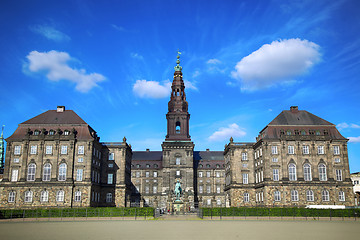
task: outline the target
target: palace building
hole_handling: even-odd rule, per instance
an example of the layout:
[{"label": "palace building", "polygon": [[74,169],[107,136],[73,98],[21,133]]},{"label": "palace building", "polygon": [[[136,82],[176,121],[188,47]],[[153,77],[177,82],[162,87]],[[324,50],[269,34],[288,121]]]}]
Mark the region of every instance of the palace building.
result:
[{"label": "palace building", "polygon": [[[354,195],[350,178],[347,139],[340,134],[335,125],[325,120],[295,106],[283,111],[264,128],[260,132],[255,142],[239,143],[230,138],[223,151],[195,151],[189,131],[190,118],[180,62],[178,57],[171,89],[171,94],[166,116],[167,122],[167,134],[162,145],[162,151],[133,151],[125,137],[119,142],[101,142],[96,131],[73,111],[60,106],[55,110],[50,110],[20,124],[14,133],[6,139],[7,143],[3,179],[0,183],[0,206],[4,208],[61,207],[95,207],[99,206],[140,207],[148,206],[165,209],[173,209],[176,203],[184,212],[200,207],[281,206],[336,205],[354,206]],[[181,183],[182,192],[179,200],[175,198],[174,189],[177,180]]]}]

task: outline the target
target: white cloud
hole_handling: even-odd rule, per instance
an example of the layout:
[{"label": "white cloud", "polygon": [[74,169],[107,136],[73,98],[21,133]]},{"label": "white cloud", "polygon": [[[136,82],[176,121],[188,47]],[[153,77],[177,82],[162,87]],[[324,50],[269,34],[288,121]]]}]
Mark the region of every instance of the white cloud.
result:
[{"label": "white cloud", "polygon": [[133,90],[134,94],[141,98],[155,98],[155,99],[168,97],[170,95],[171,89],[171,83],[169,80],[165,81],[161,84],[159,83],[161,82],[153,81],[141,80],[137,80],[133,86]]},{"label": "white cloud", "polygon": [[124,30],[126,29],[121,26],[119,26],[115,24],[111,24],[112,27],[118,31],[122,31],[120,32],[126,31]]},{"label": "white cloud", "polygon": [[53,50],[48,52],[42,52],[34,51],[30,52],[27,58],[29,61],[29,70],[32,72],[38,72],[43,71],[47,72],[46,77],[51,81],[55,81],[66,80],[72,82],[76,84],[76,90],[82,92],[87,92],[94,87],[97,86],[97,83],[105,80],[105,78],[102,74],[94,73],[86,74],[86,69],[74,69],[70,67],[67,63],[71,58],[69,54],[65,52],[58,52]]},{"label": "white cloud", "polygon": [[144,59],[143,56],[137,53],[131,53],[131,57],[135,59],[143,60]]},{"label": "white cloud", "polygon": [[232,123],[234,124],[229,124],[228,127],[224,127],[218,128],[220,129],[216,131],[207,139],[210,141],[220,141],[227,140],[231,137],[242,137],[246,135],[246,132],[237,125],[238,124]]},{"label": "white cloud", "polygon": [[30,26],[30,30],[43,36],[47,38],[48,39],[53,40],[58,42],[65,41],[69,41],[70,39],[70,37],[64,33],[61,32],[52,27],[44,25],[33,25],[35,26]]},{"label": "white cloud", "polygon": [[207,64],[217,64],[221,63],[221,61],[217,59],[213,58],[215,59],[209,59],[207,62]]},{"label": "white cloud", "polygon": [[235,71],[231,72],[232,77],[240,81],[242,85],[242,90],[256,90],[269,87],[279,83],[289,82],[292,78],[305,73],[315,64],[320,60],[319,45],[316,44],[307,40],[295,39],[283,39],[285,40],[274,41],[270,44],[266,44],[254,52],[240,60],[235,67]]},{"label": "white cloud", "polygon": [[360,141],[360,136],[358,137],[348,137],[349,141],[350,142],[355,143],[359,143]]},{"label": "white cloud", "polygon": [[193,73],[192,77],[194,78],[200,75],[201,74],[199,70],[197,70]]},{"label": "white cloud", "polygon": [[359,129],[360,129],[360,125],[355,124],[351,123],[353,124],[348,124],[344,122],[339,124],[338,123],[337,128],[340,130],[348,128]]},{"label": "white cloud", "polygon": [[196,90],[197,92],[198,89],[194,84],[187,80],[184,80],[184,82],[186,89]]}]

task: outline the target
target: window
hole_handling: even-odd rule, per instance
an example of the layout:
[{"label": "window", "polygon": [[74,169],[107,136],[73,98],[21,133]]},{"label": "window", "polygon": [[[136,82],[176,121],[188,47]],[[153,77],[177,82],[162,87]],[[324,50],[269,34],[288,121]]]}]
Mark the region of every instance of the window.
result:
[{"label": "window", "polygon": [[219,193],[217,194],[221,193],[221,188],[218,184],[216,187],[216,193]]},{"label": "window", "polygon": [[298,191],[296,190],[291,190],[291,201],[298,201],[299,200],[298,197]]},{"label": "window", "polygon": [[79,163],[82,163],[83,162],[83,158],[81,157],[79,157],[78,160]]},{"label": "window", "polygon": [[339,191],[339,201],[345,201],[345,193],[343,191]]},{"label": "window", "polygon": [[207,199],[207,205],[209,205],[210,207],[211,203],[211,199]]},{"label": "window", "polygon": [[305,130],[301,130],[301,135],[306,135],[306,131]]},{"label": "window", "polygon": [[21,153],[21,146],[15,146],[14,149],[14,155],[20,155]]},{"label": "window", "polygon": [[35,179],[36,165],[33,163],[32,163],[28,165],[27,180],[28,181],[35,181]]},{"label": "window", "polygon": [[322,201],[329,201],[330,200],[329,197],[329,192],[327,190],[323,190],[322,193]]},{"label": "window", "polygon": [[77,169],[76,176],[76,181],[82,181],[83,175],[83,169]]},{"label": "window", "polygon": [[58,180],[61,181],[65,181],[66,179],[66,175],[67,167],[66,163],[63,163],[59,165],[59,171]]},{"label": "window", "polygon": [[211,172],[209,171],[206,172],[206,177],[210,177],[211,176]]},{"label": "window", "polygon": [[113,153],[109,153],[109,155],[108,160],[114,160],[114,153],[112,152]]},{"label": "window", "polygon": [[278,162],[278,158],[272,158],[272,162]]},{"label": "window", "polygon": [[24,201],[28,203],[31,202],[32,202],[33,192],[31,191],[26,191],[25,193],[25,197]]},{"label": "window", "polygon": [[37,154],[37,145],[32,145],[30,149],[30,154],[33,155]]},{"label": "window", "polygon": [[338,181],[342,181],[342,171],[339,169],[337,169],[335,170],[336,174],[336,180]]},{"label": "window", "polygon": [[248,173],[243,173],[242,176],[243,180],[243,184],[248,184]]},{"label": "window", "polygon": [[273,169],[273,181],[279,181],[279,169]]},{"label": "window", "polygon": [[55,135],[55,131],[54,130],[50,130],[49,133],[49,135]]},{"label": "window", "polygon": [[112,193],[107,193],[106,196],[106,201],[107,203],[111,203],[112,201]]},{"label": "window", "polygon": [[319,164],[319,180],[322,181],[326,181],[327,179],[326,168],[325,164]]},{"label": "window", "polygon": [[176,158],[176,165],[180,165],[180,160],[181,162],[180,158]]},{"label": "window", "polygon": [[136,174],[136,178],[139,178],[140,176],[140,171],[137,171]]},{"label": "window", "polygon": [[34,133],[34,135],[39,135],[40,133],[40,131],[39,130],[35,130]]},{"label": "window", "polygon": [[76,191],[75,194],[75,200],[76,202],[80,202],[81,200],[81,191]]},{"label": "window", "polygon": [[176,176],[180,176],[180,170],[176,170]]},{"label": "window", "polygon": [[296,165],[292,163],[290,164],[289,165],[289,180],[291,181],[295,181],[297,180],[296,171]]},{"label": "window", "polygon": [[136,167],[139,168],[142,166],[139,164],[137,164]]},{"label": "window", "polygon": [[281,196],[280,191],[275,191],[274,194],[274,200],[277,201],[281,201]]},{"label": "window", "polygon": [[201,164],[199,164],[199,168],[202,168],[204,166]]},{"label": "window", "polygon": [[40,200],[42,202],[48,202],[48,198],[49,194],[48,191],[44,190],[46,191],[42,191],[41,193]]},{"label": "window", "polygon": [[340,163],[341,162],[340,158],[335,158],[334,162],[335,160],[335,163]]},{"label": "window", "polygon": [[153,193],[156,194],[157,192],[157,186],[155,184],[153,187]]},{"label": "window", "polygon": [[324,146],[318,146],[318,154],[324,154]]},{"label": "window", "polygon": [[153,173],[153,177],[156,178],[158,175],[157,171],[154,171]]},{"label": "window", "polygon": [[145,172],[145,177],[149,177],[150,173],[151,172],[146,171],[148,172]]},{"label": "window", "polygon": [[145,193],[148,194],[149,194],[149,186],[145,186]]},{"label": "window", "polygon": [[244,202],[249,202],[249,193],[245,192],[247,193],[244,193]]},{"label": "window", "polygon": [[113,174],[111,173],[109,173],[108,176],[107,184],[113,184]]},{"label": "window", "polygon": [[307,145],[303,145],[303,154],[309,154],[309,146]]},{"label": "window", "polygon": [[15,163],[19,163],[20,159],[19,161],[19,158],[14,158],[13,161]]},{"label": "window", "polygon": [[16,192],[12,191],[10,193],[9,191],[8,202],[15,202],[15,200]]},{"label": "window", "polygon": [[46,154],[48,155],[52,154],[52,146],[46,146]]},{"label": "window", "polygon": [[294,146],[290,145],[288,147],[288,154],[294,154]]},{"label": "window", "polygon": [[56,201],[59,202],[63,202],[64,200],[64,191],[62,190],[58,190],[60,191],[57,191],[56,197]]},{"label": "window", "polygon": [[14,182],[18,181],[18,169],[14,169],[12,170],[11,181]]},{"label": "window", "polygon": [[306,164],[305,163],[303,167],[304,175],[304,180],[306,181],[310,181],[312,180],[311,169],[311,165],[307,163]]},{"label": "window", "polygon": [[198,171],[199,177],[200,178],[204,177],[203,176],[203,172],[201,170],[199,173]]},{"label": "window", "polygon": [[215,172],[216,176],[216,178],[220,178],[221,175],[220,172],[216,171],[218,172]]},{"label": "window", "polygon": [[248,164],[244,164],[246,163],[242,164],[242,166],[243,168],[247,168],[248,166]]},{"label": "window", "polygon": [[307,190],[306,193],[306,197],[307,201],[314,201],[314,194],[312,190]]},{"label": "window", "polygon": [[81,145],[79,146],[78,147],[78,154],[81,155],[79,154],[83,155],[84,153],[84,147],[85,146]]},{"label": "window", "polygon": [[340,147],[338,146],[334,146],[334,155],[339,155],[340,153]]},{"label": "window", "polygon": [[64,136],[65,134],[66,136],[70,134],[71,133],[67,130],[65,130],[64,132]]},{"label": "window", "polygon": [[203,193],[203,186],[201,184],[199,187],[199,193]]},{"label": "window", "polygon": [[150,168],[150,164],[146,164],[146,168]]},{"label": "window", "polygon": [[210,168],[211,167],[210,164],[206,164],[206,167]]},{"label": "window", "polygon": [[278,151],[277,146],[271,146],[271,150],[272,154],[278,154]]},{"label": "window", "polygon": [[154,164],[154,168],[158,168],[158,164]]},{"label": "window", "polygon": [[288,135],[292,135],[292,134],[291,130],[287,130],[286,133]]},{"label": "window", "polygon": [[67,146],[62,145],[61,148],[61,154],[64,154],[62,155],[67,154]]},{"label": "window", "polygon": [[51,165],[50,163],[46,163],[44,166],[43,171],[43,181],[50,181],[51,179]]},{"label": "window", "polygon": [[243,152],[242,155],[242,160],[244,161],[248,160],[247,153]]},{"label": "window", "polygon": [[217,205],[221,205],[221,200],[219,199],[217,199]]},{"label": "window", "polygon": [[211,193],[211,186],[209,185],[207,185],[207,193]]}]

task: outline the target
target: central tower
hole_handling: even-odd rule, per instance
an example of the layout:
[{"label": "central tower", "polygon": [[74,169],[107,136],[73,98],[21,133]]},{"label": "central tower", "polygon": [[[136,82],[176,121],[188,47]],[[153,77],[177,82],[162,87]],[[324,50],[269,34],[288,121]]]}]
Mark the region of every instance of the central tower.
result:
[{"label": "central tower", "polygon": [[178,52],[173,81],[172,83],[170,100],[168,104],[168,113],[166,114],[167,122],[167,134],[165,140],[162,145],[163,156],[162,160],[163,164],[163,185],[161,202],[167,205],[162,207],[173,209],[176,198],[174,194],[175,184],[179,181],[183,190],[180,198],[183,203],[183,207],[187,209],[194,207],[194,172],[193,155],[194,145],[189,134],[189,123],[190,115],[188,112],[188,102],[186,101],[185,86],[182,77],[182,68],[180,65],[180,52]]}]

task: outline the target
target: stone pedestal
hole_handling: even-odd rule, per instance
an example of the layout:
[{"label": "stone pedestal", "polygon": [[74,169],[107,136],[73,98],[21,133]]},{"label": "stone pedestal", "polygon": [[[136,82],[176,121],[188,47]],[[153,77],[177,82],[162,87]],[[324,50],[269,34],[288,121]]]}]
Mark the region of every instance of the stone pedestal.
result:
[{"label": "stone pedestal", "polygon": [[175,203],[174,201],[173,206],[174,212],[184,212],[184,203],[180,200],[175,200]]}]

